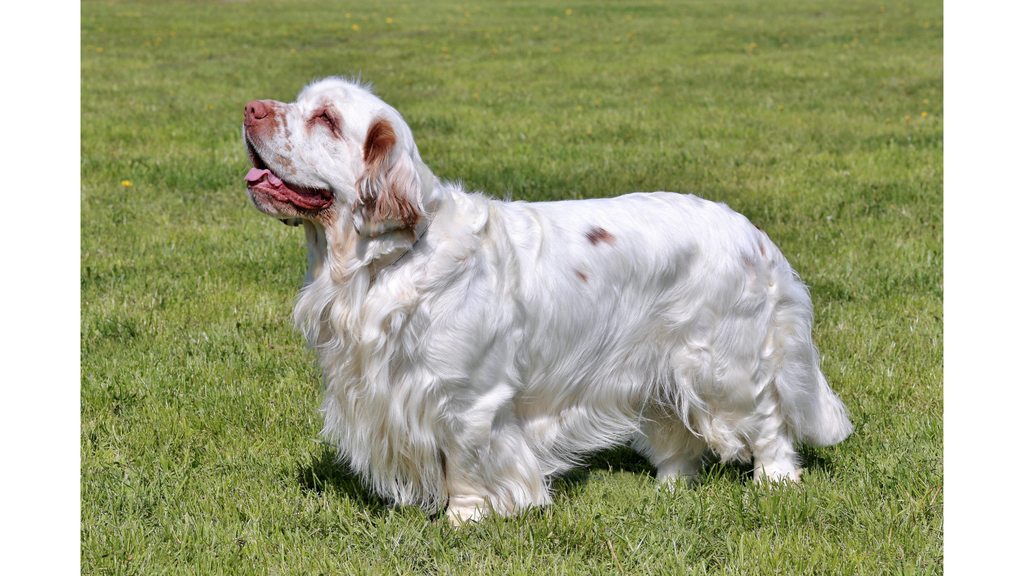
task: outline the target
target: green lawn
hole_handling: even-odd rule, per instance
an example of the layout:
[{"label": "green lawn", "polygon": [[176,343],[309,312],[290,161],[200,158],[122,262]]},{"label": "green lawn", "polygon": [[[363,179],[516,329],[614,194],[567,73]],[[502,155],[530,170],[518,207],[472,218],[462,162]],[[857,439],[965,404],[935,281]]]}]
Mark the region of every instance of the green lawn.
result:
[{"label": "green lawn", "polygon": [[[943,557],[943,284],[943,18],[941,2],[870,3],[851,0],[668,1],[545,4],[530,2],[422,3],[204,2],[86,2],[82,3],[81,554],[83,574],[608,573],[640,574],[941,573]],[[584,467],[556,480],[554,505],[511,519],[492,519],[457,530],[418,509],[390,508],[335,462],[333,448],[318,442],[319,371],[289,318],[306,263],[301,229],[285,227],[250,207],[242,179],[249,166],[241,137],[242,106],[252,98],[291,101],[306,81],[333,74],[360,75],[411,124],[423,157],[437,174],[499,197],[533,200],[597,197],[644,190],[675,190],[725,202],[769,233],[811,287],[824,371],[848,406],[857,431],[838,447],[801,450],[807,470],[801,486],[772,490],[752,485],[748,466],[710,464],[701,486],[672,493],[659,490],[645,461],[625,448],[598,454]]]}]

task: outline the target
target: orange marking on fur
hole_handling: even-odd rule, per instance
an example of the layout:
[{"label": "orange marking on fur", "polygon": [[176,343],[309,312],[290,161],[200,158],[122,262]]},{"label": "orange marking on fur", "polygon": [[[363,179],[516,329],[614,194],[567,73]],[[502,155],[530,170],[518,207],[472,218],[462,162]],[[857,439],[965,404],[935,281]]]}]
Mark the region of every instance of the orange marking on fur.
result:
[{"label": "orange marking on fur", "polygon": [[375,165],[381,162],[396,142],[397,139],[393,127],[389,121],[382,119],[374,123],[368,131],[364,145],[364,161],[369,164]]},{"label": "orange marking on fur", "polygon": [[612,244],[615,238],[611,233],[600,227],[596,227],[587,232],[586,236],[592,245],[596,245],[601,242]]}]

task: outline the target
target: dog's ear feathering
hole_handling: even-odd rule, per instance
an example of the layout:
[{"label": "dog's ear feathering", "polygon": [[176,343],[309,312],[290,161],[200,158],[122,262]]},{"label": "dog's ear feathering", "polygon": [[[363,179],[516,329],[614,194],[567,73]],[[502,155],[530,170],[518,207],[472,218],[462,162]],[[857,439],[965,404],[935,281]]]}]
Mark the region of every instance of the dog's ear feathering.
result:
[{"label": "dog's ear feathering", "polygon": [[424,214],[420,204],[420,179],[411,156],[398,141],[398,137],[391,122],[383,118],[378,118],[372,122],[367,133],[363,151],[364,171],[356,184],[358,198],[353,207],[353,219],[357,232],[364,237],[374,237],[394,230],[414,228]]}]

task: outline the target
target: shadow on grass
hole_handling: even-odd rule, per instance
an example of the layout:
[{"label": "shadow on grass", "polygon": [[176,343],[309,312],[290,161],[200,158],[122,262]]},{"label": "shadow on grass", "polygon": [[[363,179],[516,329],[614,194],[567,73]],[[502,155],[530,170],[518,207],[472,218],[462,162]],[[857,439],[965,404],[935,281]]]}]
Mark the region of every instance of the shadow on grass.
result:
[{"label": "shadow on grass", "polygon": [[385,515],[389,507],[386,501],[369,490],[361,479],[346,463],[338,461],[336,450],[325,446],[309,465],[300,465],[297,470],[297,480],[301,489],[321,494],[330,489],[355,502],[372,517],[379,517]]},{"label": "shadow on grass", "polygon": [[[618,447],[594,453],[584,460],[584,465],[568,471],[556,477],[554,483],[554,492],[571,495],[581,492],[588,482],[593,471],[602,470],[648,475],[652,479],[657,477],[657,471],[644,456],[627,447]],[[753,481],[753,462],[735,462],[723,463],[717,455],[709,450],[703,456],[703,468],[699,477],[701,481],[710,478],[721,478],[729,482],[746,483]],[[801,467],[808,471],[816,471],[830,476],[835,466],[831,455],[807,446],[800,446],[798,450]]]},{"label": "shadow on grass", "polygon": [[[297,473],[299,486],[303,489],[321,494],[330,488],[357,503],[373,518],[386,515],[389,505],[385,500],[368,490],[362,479],[343,462],[338,462],[334,448],[325,447],[309,465],[298,466]],[[646,475],[653,479],[657,474],[656,469],[639,453],[627,447],[617,447],[595,453],[587,457],[582,465],[555,477],[553,483],[554,493],[570,496],[581,493],[589,481],[593,471],[604,470]],[[700,478],[722,478],[730,482],[747,483],[753,480],[753,462],[738,462],[722,463],[718,456],[708,450],[704,457],[704,464]],[[827,476],[835,468],[831,455],[808,447],[799,447],[799,454],[803,469],[824,472]],[[431,517],[438,516],[440,512],[435,512]]]}]

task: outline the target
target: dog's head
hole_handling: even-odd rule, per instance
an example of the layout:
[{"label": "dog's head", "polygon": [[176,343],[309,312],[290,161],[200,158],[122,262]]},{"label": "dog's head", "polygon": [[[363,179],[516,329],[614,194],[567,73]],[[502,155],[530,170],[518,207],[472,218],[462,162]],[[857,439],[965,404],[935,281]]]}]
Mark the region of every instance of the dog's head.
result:
[{"label": "dog's head", "polygon": [[338,78],[329,78],[306,86],[292,104],[268,100],[250,102],[245,106],[244,139],[253,167],[246,176],[249,197],[258,209],[287,223],[299,223],[303,219],[327,223],[349,219],[361,237],[374,237],[394,230],[414,228],[424,214],[423,179],[432,177],[421,160],[410,130],[398,112],[358,84]]}]

